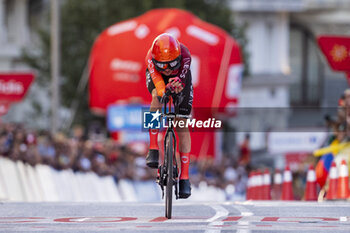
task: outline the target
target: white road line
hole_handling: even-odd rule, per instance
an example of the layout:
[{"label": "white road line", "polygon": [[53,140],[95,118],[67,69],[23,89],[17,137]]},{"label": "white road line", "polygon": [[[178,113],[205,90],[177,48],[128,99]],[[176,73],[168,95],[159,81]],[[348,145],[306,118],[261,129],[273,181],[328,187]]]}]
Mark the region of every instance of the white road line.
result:
[{"label": "white road line", "polygon": [[[232,204],[237,204],[249,206],[269,207],[279,207],[283,206],[285,207],[292,206],[315,207],[339,207],[337,206],[345,207],[349,207],[350,203],[348,202],[327,203],[325,202],[320,203],[316,202],[310,202],[290,201],[286,202],[278,201],[237,201],[237,202],[230,203]],[[231,204],[229,203],[231,202],[227,202],[224,204]]]},{"label": "white road line", "polygon": [[81,219],[77,219],[74,221],[81,222],[82,222],[91,218],[79,218]]},{"label": "white road line", "polygon": [[239,211],[242,216],[253,216],[253,214],[250,210],[243,206],[238,204],[232,206]]},{"label": "white road line", "polygon": [[205,221],[209,222],[212,222],[221,218],[226,218],[228,216],[229,212],[228,213],[227,209],[220,205],[214,205],[208,204],[208,206],[209,206],[215,210],[216,212],[216,214],[211,218]]},{"label": "white road line", "polygon": [[[246,200],[248,201],[240,201],[234,202],[234,204],[249,205],[253,205],[253,202],[250,200]],[[232,202],[228,202],[227,204],[232,204]]]},{"label": "white road line", "polygon": [[252,231],[249,228],[250,223],[248,222],[250,221],[239,221],[238,224],[237,224],[239,228],[237,229],[237,233],[249,233]]},{"label": "white road line", "polygon": [[[211,226],[218,225],[222,225],[225,223],[221,220],[223,220],[228,217],[229,212],[227,209],[220,205],[206,204],[216,211],[215,215],[209,219],[206,220],[206,222],[209,222],[209,227]],[[219,229],[208,229],[204,232],[207,233],[219,233],[222,231]]]},{"label": "white road line", "polygon": [[[253,212],[252,212],[241,204],[237,204],[239,203],[235,204],[234,203],[233,208],[234,208],[239,211],[241,216],[252,216],[254,215]],[[249,221],[240,221],[238,222],[239,230],[238,228],[237,233],[249,233],[252,231],[249,229],[250,223]]]}]

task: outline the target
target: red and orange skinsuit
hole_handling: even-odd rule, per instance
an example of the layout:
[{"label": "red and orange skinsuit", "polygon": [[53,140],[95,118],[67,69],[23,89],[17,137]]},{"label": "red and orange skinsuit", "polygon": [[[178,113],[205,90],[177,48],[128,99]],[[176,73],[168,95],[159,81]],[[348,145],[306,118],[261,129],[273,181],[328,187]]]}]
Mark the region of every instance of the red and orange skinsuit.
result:
[{"label": "red and orange skinsuit", "polygon": [[[189,51],[187,47],[180,43],[181,49],[181,58],[180,62],[181,64],[179,69],[174,71],[168,76],[171,77],[179,77],[181,81],[183,87],[185,87],[186,80],[186,76],[187,72],[189,72],[191,61],[191,56]],[[152,61],[151,50],[151,48],[148,52],[145,60],[147,68],[151,76],[154,85],[157,91],[157,95],[161,97],[164,93],[165,89],[165,83],[161,73],[157,70],[156,70]]]}]

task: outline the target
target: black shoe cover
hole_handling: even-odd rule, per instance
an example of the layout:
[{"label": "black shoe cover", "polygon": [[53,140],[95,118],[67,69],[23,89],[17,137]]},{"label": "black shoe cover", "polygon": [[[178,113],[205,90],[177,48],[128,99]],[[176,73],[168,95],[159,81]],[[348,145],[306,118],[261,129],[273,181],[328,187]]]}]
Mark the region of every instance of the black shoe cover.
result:
[{"label": "black shoe cover", "polygon": [[189,179],[183,180],[180,179],[179,184],[179,198],[185,199],[189,197],[191,194],[191,185]]},{"label": "black shoe cover", "polygon": [[148,167],[155,169],[159,168],[158,167],[159,161],[158,163],[159,157],[159,152],[158,150],[150,149],[148,154],[146,158],[146,163]]}]

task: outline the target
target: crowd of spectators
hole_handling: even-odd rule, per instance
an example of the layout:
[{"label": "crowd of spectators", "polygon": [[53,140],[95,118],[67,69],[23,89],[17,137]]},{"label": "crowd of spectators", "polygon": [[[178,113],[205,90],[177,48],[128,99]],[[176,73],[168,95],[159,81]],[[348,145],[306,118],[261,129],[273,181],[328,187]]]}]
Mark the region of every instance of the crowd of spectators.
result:
[{"label": "crowd of spectators", "polygon": [[346,142],[350,141],[350,89],[346,89],[339,99],[337,111],[335,120],[329,116],[326,117],[327,124],[332,130],[332,136],[334,136],[330,138],[330,140],[334,140],[335,139],[340,142]]},{"label": "crowd of spectators", "polygon": [[[332,110],[329,114],[325,115],[325,120],[328,133],[329,132],[328,136],[323,144],[320,148],[325,148],[333,145],[346,142],[350,142],[350,89],[346,89],[341,95],[338,102],[338,106]],[[328,152],[322,156],[315,157],[312,153],[309,153],[307,157],[301,162],[298,165],[293,171],[293,187],[294,197],[296,200],[300,200],[304,198],[305,189],[306,185],[306,180],[307,174],[310,164],[315,165],[316,173],[317,177],[317,181],[320,188],[326,188],[323,181],[325,181],[329,173],[325,171],[330,169],[329,168],[325,169],[324,164],[321,160],[325,158],[330,156],[332,161],[337,154],[333,154]]]},{"label": "crowd of spectators", "polygon": [[[146,143],[132,144],[121,144],[117,141],[102,135],[93,135],[85,133],[82,127],[75,127],[69,136],[62,133],[58,133],[53,136],[49,131],[29,129],[20,124],[10,123],[2,123],[0,126],[0,155],[15,161],[20,160],[33,166],[40,164],[46,164],[57,170],[71,169],[75,172],[94,172],[100,176],[111,175],[118,181],[119,179],[142,180],[156,179],[157,171],[146,167],[145,159],[148,148]],[[219,162],[214,160],[213,156],[202,156],[198,158],[192,157],[191,160],[190,173],[192,185],[198,185],[202,180],[209,184],[223,189],[230,184],[236,186],[236,192],[245,193],[245,188],[247,175],[244,166],[238,162],[233,161],[231,157],[226,157]]]},{"label": "crowd of spectators", "polygon": [[84,130],[79,127],[74,128],[71,136],[67,136],[62,133],[58,133],[53,136],[47,131],[40,131],[27,129],[20,124],[9,123],[0,125],[0,155],[13,160],[20,160],[33,166],[37,164],[46,164],[58,170],[67,169],[72,169],[73,171],[88,172],[92,171],[101,176],[108,175],[114,176],[116,180],[124,178],[131,179],[149,179],[152,175],[143,165],[144,155],[135,151],[131,145],[122,145],[108,138],[84,135]]},{"label": "crowd of spectators", "polygon": [[207,157],[205,158],[201,157],[197,158],[192,158],[191,161],[190,171],[191,183],[196,186],[202,181],[204,181],[209,185],[217,187],[221,189],[225,189],[229,186],[233,186],[236,195],[244,195],[245,193],[248,178],[247,171],[247,167],[243,164],[238,161],[236,161],[235,157],[226,157],[226,156],[218,162],[212,157]]},{"label": "crowd of spectators", "polygon": [[[321,147],[323,148],[340,143],[349,142],[350,140],[350,110],[350,89],[346,89],[339,99],[337,108],[333,113],[325,116],[326,126],[329,130],[329,135],[326,140]],[[307,171],[310,164],[316,165],[317,177],[317,181],[321,189],[326,189],[325,182],[329,172],[325,172],[324,165],[321,160],[325,159],[330,156],[332,161],[337,154],[331,153],[327,153],[322,156],[316,157],[311,154],[298,168],[297,171],[293,172],[293,188],[296,199],[303,199],[303,197],[305,190]]]}]

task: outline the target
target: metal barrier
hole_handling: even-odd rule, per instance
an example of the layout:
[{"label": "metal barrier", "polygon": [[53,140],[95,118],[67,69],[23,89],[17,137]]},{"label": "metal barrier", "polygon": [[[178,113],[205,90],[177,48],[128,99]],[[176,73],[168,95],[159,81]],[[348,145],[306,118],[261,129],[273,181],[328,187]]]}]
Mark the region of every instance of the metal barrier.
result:
[{"label": "metal barrier", "polygon": [[[157,202],[161,201],[161,192],[159,187],[154,180],[144,181],[136,181],[121,179],[117,184],[112,176],[99,177],[93,172],[84,173],[80,172],[75,173],[71,170],[58,171],[46,165],[39,164],[34,167],[21,161],[14,161],[0,156],[0,201],[7,201],[30,202],[89,202],[93,201],[104,202]],[[192,187],[192,196],[188,199],[179,201],[223,201],[227,200],[225,191],[206,184],[206,182],[201,182],[198,187]]]}]

